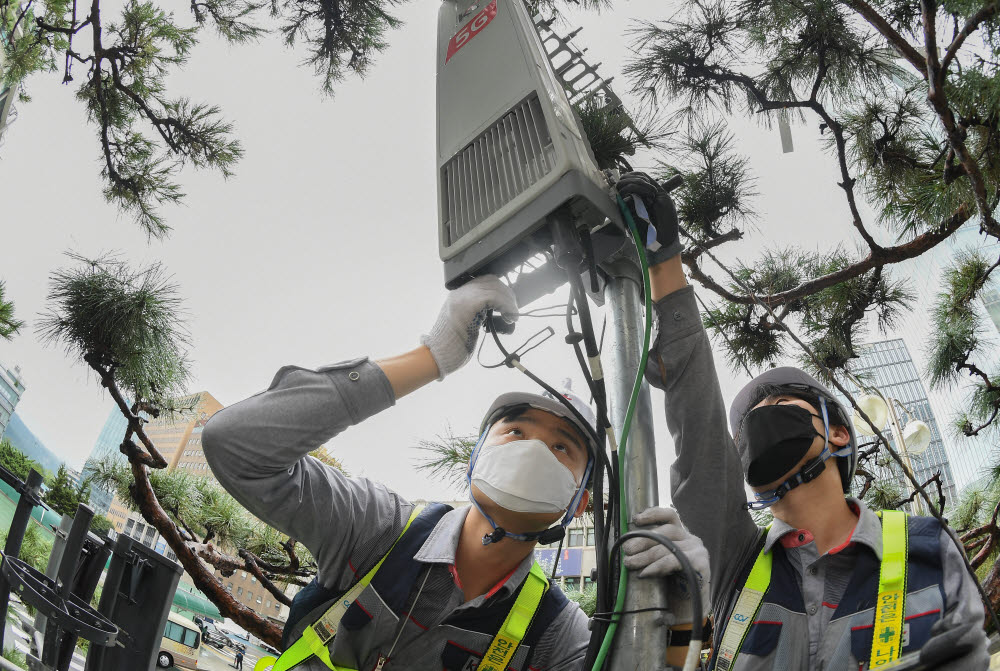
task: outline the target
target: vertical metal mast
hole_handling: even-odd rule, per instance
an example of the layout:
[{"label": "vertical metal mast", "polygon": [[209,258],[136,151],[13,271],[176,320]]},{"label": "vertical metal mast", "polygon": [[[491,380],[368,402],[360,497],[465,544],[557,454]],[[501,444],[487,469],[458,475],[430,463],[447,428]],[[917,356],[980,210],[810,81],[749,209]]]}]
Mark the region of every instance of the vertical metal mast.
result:
[{"label": "vertical metal mast", "polygon": [[[634,259],[634,251],[632,257],[602,266],[611,273],[604,293],[609,325],[609,341],[605,347],[607,371],[610,419],[618,436],[621,431],[642,353],[643,337],[643,308],[641,271]],[[632,422],[621,477],[624,483],[621,505],[629,518],[648,507],[658,505],[658,486],[649,387],[643,380]],[[610,657],[609,668],[618,671],[652,671],[666,668],[666,612],[660,610],[622,616]],[[668,605],[663,580],[640,580],[637,575],[628,575],[624,611],[652,608],[664,609]]]}]

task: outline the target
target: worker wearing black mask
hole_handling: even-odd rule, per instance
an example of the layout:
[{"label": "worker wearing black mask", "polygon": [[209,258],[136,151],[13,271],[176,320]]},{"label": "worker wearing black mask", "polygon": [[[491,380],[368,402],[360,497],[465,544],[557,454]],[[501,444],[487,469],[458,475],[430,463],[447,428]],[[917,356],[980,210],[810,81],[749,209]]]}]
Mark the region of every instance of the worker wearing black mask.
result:
[{"label": "worker wearing black mask", "polygon": [[[900,511],[872,511],[859,499],[847,496],[858,460],[858,445],[848,412],[823,384],[797,368],[775,368],[755,378],[736,396],[729,413],[729,426],[708,338],[678,255],[650,269],[659,333],[651,349],[647,380],[666,393],[666,418],[675,442],[676,458],[671,467],[671,498],[685,525],[704,543],[710,554],[714,632],[712,668],[720,671],[770,669],[858,671],[918,656],[921,669],[987,669],[988,660],[982,603],[957,546],[936,519],[906,515]],[[620,193],[630,198],[637,216],[645,215],[656,228],[658,242],[677,237],[677,218],[669,196],[644,174],[624,176]],[[767,509],[775,517],[767,528],[758,527],[749,511]],[[744,482],[753,493],[748,502]]]}]

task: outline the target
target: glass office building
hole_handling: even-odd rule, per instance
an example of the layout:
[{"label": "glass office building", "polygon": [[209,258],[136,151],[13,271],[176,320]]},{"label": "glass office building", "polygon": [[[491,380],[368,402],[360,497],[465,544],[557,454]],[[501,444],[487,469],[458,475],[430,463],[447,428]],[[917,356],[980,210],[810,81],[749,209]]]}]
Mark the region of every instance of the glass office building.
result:
[{"label": "glass office building", "polygon": [[[888,399],[896,399],[899,403],[896,409],[902,429],[910,420],[921,420],[929,426],[932,436],[930,446],[922,454],[910,456],[915,477],[922,484],[939,472],[947,507],[957,501],[957,488],[939,424],[932,409],[928,395],[915,364],[903,339],[893,339],[857,347],[858,358],[852,361],[849,367],[851,372],[867,386],[876,388]],[[901,491],[908,493],[911,489],[908,483],[904,482],[898,468],[891,465],[883,469],[883,474],[891,472],[900,480]],[[901,451],[890,428],[883,433],[897,452]],[[856,397],[862,393],[850,380],[845,380],[845,387]]]},{"label": "glass office building", "polygon": [[[891,267],[895,276],[905,278],[917,297],[912,311],[903,316],[893,330],[895,335],[904,340],[920,371],[927,371],[927,343],[931,340],[933,324],[929,313],[943,286],[944,273],[960,253],[975,249],[988,258],[995,260],[1000,254],[1000,244],[987,243],[976,222],[969,222],[962,226],[952,237],[921,256]],[[927,389],[928,395],[949,459],[956,487],[960,492],[981,480],[989,469],[991,457],[997,448],[997,436],[984,433],[974,437],[965,436],[955,428],[955,419],[968,408],[970,383],[963,380],[959,384]],[[980,337],[982,344],[980,366],[1000,372],[1000,294],[995,287],[987,287],[974,307],[983,327]]]},{"label": "glass office building", "polygon": [[9,369],[4,365],[0,363],[0,436],[2,436],[25,389],[20,367],[16,365],[13,370]]},{"label": "glass office building", "polygon": [[[126,418],[116,406],[112,410],[97,439],[87,462],[92,460],[97,461],[109,458],[125,460],[120,451],[120,446],[124,438],[128,424]],[[97,486],[92,486],[90,501],[97,515],[107,515],[113,499],[113,494]],[[81,478],[86,478],[90,472],[85,464],[81,474]]]}]

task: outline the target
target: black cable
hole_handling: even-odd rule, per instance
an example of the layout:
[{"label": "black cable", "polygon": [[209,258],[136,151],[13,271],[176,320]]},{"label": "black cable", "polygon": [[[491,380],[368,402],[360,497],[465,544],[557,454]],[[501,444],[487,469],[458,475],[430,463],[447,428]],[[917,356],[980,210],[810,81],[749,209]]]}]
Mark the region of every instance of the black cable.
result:
[{"label": "black cable", "polygon": [[[564,405],[583,426],[587,428],[596,445],[600,443],[599,435],[590,428],[588,422],[573,405],[551,386],[522,366],[520,366],[519,370],[550,394],[553,398]],[[487,330],[491,333],[498,348],[505,357],[505,364],[509,367],[514,367],[514,362],[519,361],[517,356],[510,353],[503,345],[496,331],[492,326],[492,310],[489,310],[486,323],[490,325]]]},{"label": "black cable", "polygon": [[[603,495],[598,499],[595,486],[595,543],[598,555],[597,596],[597,609],[604,612],[608,611],[616,595],[611,593],[615,582],[609,572],[611,566],[604,551],[612,534],[617,535],[616,513],[620,508],[617,466],[613,457],[610,461],[609,477],[608,516],[603,509]],[[599,357],[599,352],[588,302],[583,287],[583,282],[579,274],[569,270],[567,274],[571,290],[571,296],[577,308],[587,356],[592,359]],[[593,380],[592,392],[598,411],[598,424],[604,434],[611,425],[607,413],[607,397],[603,375]],[[594,620],[592,636],[583,668],[591,668],[600,648],[606,623]]]},{"label": "black cable", "polygon": [[[487,369],[492,369],[501,367],[507,365],[507,357],[513,357],[519,359],[533,350],[541,346],[549,339],[555,335],[555,331],[551,326],[547,326],[532,335],[510,354],[506,354],[504,359],[495,364],[487,364],[482,361],[481,354],[486,341],[483,339],[478,348],[476,358],[480,366]],[[540,340],[534,342],[538,337],[544,335]]]},{"label": "black cable", "polygon": [[565,315],[566,319],[567,333],[566,342],[572,346],[586,383],[591,394],[592,398],[596,398],[594,383],[590,369],[580,347],[580,342],[583,337],[581,333],[576,332],[572,319],[574,300],[572,293],[568,302],[567,302]]},{"label": "black cable", "polygon": [[[613,523],[615,512],[613,496],[609,496],[609,505],[606,515],[603,504],[603,492],[604,472],[595,472],[595,494],[593,507],[595,531],[595,554],[599,558],[597,574],[595,582],[597,590],[597,606],[606,608],[609,586],[611,582],[608,578],[605,565],[602,560],[606,555],[608,537],[609,519]],[[592,397],[596,401],[598,392],[580,346],[583,334],[576,332],[572,318],[574,295],[572,291],[566,310],[567,342],[572,346]],[[605,444],[603,440],[600,449],[605,467],[609,468],[609,487],[612,492],[618,492],[617,483],[613,476],[613,472],[606,460]],[[597,654],[597,641],[604,639],[601,630],[604,626],[598,626],[592,636],[594,643],[593,656]],[[598,478],[601,486],[597,487]]]},{"label": "black cable", "polygon": [[[498,348],[505,358],[505,364],[512,368],[517,360],[519,370],[549,393],[553,398],[562,403],[581,424],[590,430],[589,423],[571,403],[560,393],[518,362],[517,357],[506,350],[493,326],[492,310],[489,310],[485,322]],[[594,455],[594,479],[595,543],[599,542],[597,538],[597,526],[603,527],[603,469],[607,456],[604,449],[603,432],[597,433],[591,430],[593,441],[599,453]],[[604,623],[595,623],[588,651],[592,647],[595,658],[603,637]],[[598,573],[598,593],[601,593],[600,578],[605,577],[599,568]],[[597,548],[598,557],[604,556],[604,546]]]},{"label": "black cable", "polygon": [[609,622],[616,621],[620,622],[620,619],[613,619],[617,616],[629,615],[650,612],[671,612],[670,607],[649,607],[645,608],[617,611],[602,613],[595,612],[592,616],[593,619]]},{"label": "black cable", "polygon": [[692,603],[692,641],[702,641],[703,632],[704,604],[702,604],[700,584],[701,577],[694,569],[687,556],[677,546],[672,540],[660,534],[646,530],[634,530],[621,535],[610,550],[610,558],[613,558],[624,542],[632,538],[646,538],[654,541],[662,545],[676,557],[689,584]]},{"label": "black cable", "polygon": [[550,578],[553,580],[555,580],[559,562],[559,560],[565,538],[564,536],[559,539],[559,544],[556,551],[555,558]]},{"label": "black cable", "polygon": [[[568,332],[567,341],[573,348],[585,379],[592,396],[592,400],[596,402],[597,392],[590,370],[579,344],[580,341],[569,336],[584,335],[581,333],[577,333],[571,317],[574,299],[571,294],[570,301],[567,305],[566,319]],[[611,478],[609,484],[613,489],[617,491],[617,480],[613,478],[611,461],[607,457],[604,450],[604,445],[603,438],[606,438],[606,431],[602,439],[601,450],[605,468],[608,468],[608,477]],[[602,434],[600,425],[597,430]],[[578,310],[574,312],[578,315]]]},{"label": "black cable", "polygon": [[[571,289],[571,293],[577,306],[588,357],[599,357],[600,353],[594,333],[589,307],[580,277],[571,274],[569,278]],[[612,537],[617,538],[619,527],[617,523],[617,513],[620,509],[619,488],[615,485],[609,495],[609,510],[608,518],[609,522],[605,527],[605,544],[611,541]],[[610,427],[610,422],[607,418],[607,401],[603,377],[595,382],[595,401],[599,409],[604,409],[605,426]],[[609,480],[616,485],[620,477],[617,459],[611,459],[611,466],[609,474]],[[613,578],[609,578],[609,585],[617,585]],[[603,604],[605,608],[613,602],[613,598],[608,604]]]}]

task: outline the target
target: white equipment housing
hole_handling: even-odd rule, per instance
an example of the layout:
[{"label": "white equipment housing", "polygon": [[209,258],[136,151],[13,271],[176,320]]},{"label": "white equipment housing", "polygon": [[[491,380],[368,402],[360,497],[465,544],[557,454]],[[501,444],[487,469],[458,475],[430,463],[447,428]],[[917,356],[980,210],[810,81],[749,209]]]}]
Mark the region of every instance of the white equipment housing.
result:
[{"label": "white equipment housing", "polygon": [[618,221],[617,209],[609,194],[607,181],[596,165],[589,146],[522,0],[444,0],[439,11],[437,55],[437,145],[440,257],[444,263],[446,287],[453,288],[478,275],[489,273],[501,275],[518,267],[545,246],[532,237],[547,234],[546,220],[557,210],[566,206],[576,225],[594,229],[608,218]]}]

